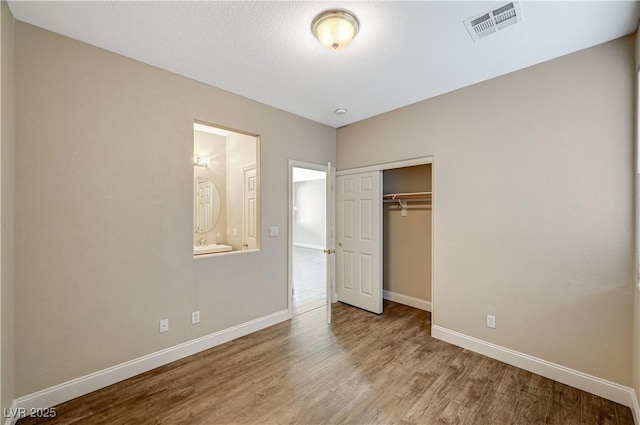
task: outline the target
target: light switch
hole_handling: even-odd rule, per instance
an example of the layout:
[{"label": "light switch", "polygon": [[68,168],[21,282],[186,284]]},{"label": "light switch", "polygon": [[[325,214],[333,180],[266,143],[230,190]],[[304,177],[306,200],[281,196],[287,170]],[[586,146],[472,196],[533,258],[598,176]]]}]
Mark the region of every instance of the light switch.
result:
[{"label": "light switch", "polygon": [[269,236],[272,237],[276,237],[278,236],[279,228],[274,226],[273,226],[269,228]]}]

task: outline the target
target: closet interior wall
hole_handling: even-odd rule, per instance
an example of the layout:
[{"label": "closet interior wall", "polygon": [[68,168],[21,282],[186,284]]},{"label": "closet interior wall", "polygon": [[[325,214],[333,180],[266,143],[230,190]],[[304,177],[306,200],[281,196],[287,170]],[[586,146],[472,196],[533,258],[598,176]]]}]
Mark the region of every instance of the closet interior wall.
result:
[{"label": "closet interior wall", "polygon": [[[407,215],[402,217],[400,204],[395,202],[383,202],[383,289],[397,295],[414,298],[431,303],[431,284],[432,214],[430,201],[421,200],[407,202]],[[385,170],[383,172],[383,193],[432,192],[432,164],[423,165]]]}]

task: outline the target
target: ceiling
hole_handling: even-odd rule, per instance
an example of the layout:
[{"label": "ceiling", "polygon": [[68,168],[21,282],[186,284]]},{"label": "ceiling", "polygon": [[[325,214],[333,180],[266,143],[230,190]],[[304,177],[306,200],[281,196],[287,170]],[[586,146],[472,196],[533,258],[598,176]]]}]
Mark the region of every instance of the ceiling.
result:
[{"label": "ceiling", "polygon": [[[8,1],[11,11],[17,19],[211,85],[336,128],[410,104],[530,66],[635,32],[640,14],[640,3],[628,1],[581,2],[521,1],[524,21],[475,42],[470,37],[462,21],[508,2],[498,1],[398,2],[394,1],[330,2],[305,1],[177,2],[144,1],[140,2],[117,1],[61,2]],[[351,10],[360,20],[360,34],[343,50],[334,51],[321,46],[310,32],[311,20],[321,11],[335,7]],[[347,115],[333,114],[337,108],[347,108]]]}]

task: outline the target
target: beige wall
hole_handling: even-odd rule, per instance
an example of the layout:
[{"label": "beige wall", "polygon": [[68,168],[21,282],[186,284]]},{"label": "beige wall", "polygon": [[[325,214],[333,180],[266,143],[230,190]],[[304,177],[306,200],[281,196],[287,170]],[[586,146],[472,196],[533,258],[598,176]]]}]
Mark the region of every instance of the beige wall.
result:
[{"label": "beige wall", "polygon": [[[287,308],[287,211],[287,159],[320,163],[335,160],[335,130],[264,105],[16,21],[15,31],[16,149],[16,300],[16,393],[17,397]],[[280,237],[264,238],[259,252],[194,259],[192,249],[193,119],[260,134],[263,237],[268,226],[280,226]],[[170,332],[159,334],[158,323],[161,318],[170,318]],[[190,312],[200,310],[201,324],[190,325]]]},{"label": "beige wall", "polygon": [[[633,177],[633,118],[634,56],[633,37],[629,36],[338,129],[337,146],[338,169],[433,155],[433,269],[433,324],[628,386],[632,385]],[[496,330],[484,326],[487,313],[497,316]]]},{"label": "beige wall", "polygon": [[633,383],[636,394],[640,402],[640,162],[638,159],[640,156],[640,79],[637,77],[640,76],[640,38],[636,31],[635,40],[636,79],[635,104],[635,153],[636,161],[635,170],[636,174],[635,189],[636,217],[635,248],[636,274],[635,279],[636,283],[634,293],[634,335],[633,339],[634,345],[633,350]]},{"label": "beige wall", "polygon": [[226,198],[226,165],[227,161],[226,148],[226,137],[221,136],[199,131],[194,131],[194,156],[204,156],[209,157],[211,162],[209,167],[194,166],[194,178],[203,177],[209,179],[215,186],[218,192],[220,200],[220,211],[218,219],[211,230],[205,233],[194,233],[194,244],[195,246],[202,237],[207,238],[209,244],[214,244],[216,241],[216,234],[220,234],[221,243],[225,244],[226,222],[227,213]]},{"label": "beige wall", "polygon": [[0,249],[1,262],[0,291],[0,361],[0,374],[1,384],[0,389],[1,409],[6,409],[10,407],[15,395],[14,380],[14,301],[14,214],[13,210],[14,200],[14,141],[13,70],[13,19],[6,2],[1,1],[0,32],[1,42],[0,49],[1,63],[0,76],[1,82],[0,95],[1,99],[0,114],[1,118],[0,147],[1,164],[0,189],[1,244]]},{"label": "beige wall", "polygon": [[[383,211],[383,288],[395,293],[412,297],[431,302],[431,243],[432,233],[431,229],[432,211],[429,203],[422,201],[410,201],[407,205],[407,215],[403,217],[398,203],[384,203]],[[387,170],[383,171],[383,193],[418,192],[431,191],[431,164]]]}]

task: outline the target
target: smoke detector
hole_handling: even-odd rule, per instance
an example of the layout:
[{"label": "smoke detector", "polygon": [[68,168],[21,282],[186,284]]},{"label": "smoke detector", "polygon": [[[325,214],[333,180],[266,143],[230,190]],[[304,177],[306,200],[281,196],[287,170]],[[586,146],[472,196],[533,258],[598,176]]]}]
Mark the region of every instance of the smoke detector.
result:
[{"label": "smoke detector", "polygon": [[474,42],[479,39],[494,33],[517,23],[522,22],[524,18],[521,7],[519,2],[513,1],[497,8],[489,10],[483,13],[470,18],[463,22]]}]

